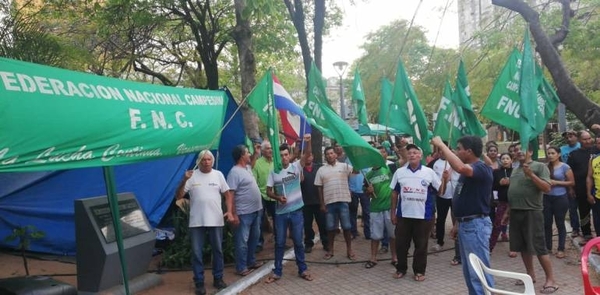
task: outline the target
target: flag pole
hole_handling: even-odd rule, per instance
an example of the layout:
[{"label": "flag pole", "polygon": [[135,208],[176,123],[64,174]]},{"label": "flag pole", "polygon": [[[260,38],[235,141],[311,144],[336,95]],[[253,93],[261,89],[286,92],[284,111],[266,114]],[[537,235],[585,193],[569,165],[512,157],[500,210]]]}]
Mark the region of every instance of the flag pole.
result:
[{"label": "flag pole", "polygon": [[[452,138],[452,132],[454,125],[455,113],[457,112],[456,106],[453,102],[453,112],[451,113],[450,120],[450,125],[448,137],[448,144],[450,145]],[[448,161],[446,160],[445,162],[444,169],[445,171],[448,165]]]},{"label": "flag pole", "polygon": [[[363,176],[368,185],[371,186],[372,184],[368,179],[365,174],[364,171],[363,172],[361,168],[360,172]],[[377,196],[374,190],[373,191],[374,198],[377,198]]]}]

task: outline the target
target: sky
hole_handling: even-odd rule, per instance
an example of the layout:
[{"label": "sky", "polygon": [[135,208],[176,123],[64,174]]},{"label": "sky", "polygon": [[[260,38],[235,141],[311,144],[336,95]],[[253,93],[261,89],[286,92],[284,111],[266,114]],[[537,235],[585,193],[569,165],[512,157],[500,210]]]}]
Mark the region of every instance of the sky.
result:
[{"label": "sky", "polygon": [[[433,45],[439,30],[439,36],[436,43],[436,47],[451,48],[458,48],[459,39],[457,9],[457,0],[354,0],[355,4],[351,4],[350,0],[336,0],[344,13],[343,25],[337,28],[324,38],[322,71],[325,78],[338,76],[332,64],[337,61],[345,61],[351,64],[363,54],[359,46],[366,42],[365,35],[376,30],[382,26],[386,25],[397,19],[406,19],[409,23],[418,8],[413,26],[418,25],[428,31],[426,35],[431,45]],[[448,9],[442,19],[443,11],[448,3]]]}]

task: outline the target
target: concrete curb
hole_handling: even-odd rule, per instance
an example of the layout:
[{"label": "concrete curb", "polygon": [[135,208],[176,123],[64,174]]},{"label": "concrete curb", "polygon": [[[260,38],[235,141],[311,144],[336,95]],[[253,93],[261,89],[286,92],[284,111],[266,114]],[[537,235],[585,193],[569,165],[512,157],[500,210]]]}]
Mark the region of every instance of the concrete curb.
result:
[{"label": "concrete curb", "polygon": [[[264,265],[250,274],[240,279],[226,288],[217,293],[217,295],[223,295],[238,294],[258,282],[264,277],[271,273],[274,267],[274,261],[269,261]],[[290,260],[295,259],[295,254],[293,246],[292,248],[286,251],[283,258],[283,266]],[[319,236],[317,235],[314,240],[315,244],[319,242]]]}]

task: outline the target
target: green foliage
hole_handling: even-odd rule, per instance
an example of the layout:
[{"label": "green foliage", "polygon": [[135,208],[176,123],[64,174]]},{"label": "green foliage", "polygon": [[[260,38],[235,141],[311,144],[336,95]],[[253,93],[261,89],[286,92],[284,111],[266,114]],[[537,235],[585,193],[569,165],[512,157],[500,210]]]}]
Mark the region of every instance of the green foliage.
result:
[{"label": "green foliage", "polygon": [[52,66],[64,66],[68,64],[69,58],[65,53],[66,44],[60,37],[52,34],[52,27],[46,25],[39,13],[35,13],[29,12],[34,10],[35,6],[32,2],[24,2],[19,6],[14,2],[10,2],[6,0],[0,0],[0,33],[0,56],[15,59]]},{"label": "green foliage", "polygon": [[364,39],[369,40],[360,47],[366,52],[352,67],[348,72],[353,72],[354,67],[359,67],[366,99],[367,110],[369,117],[374,119],[378,117],[379,111],[381,82],[384,77],[393,82],[399,58],[404,62],[407,72],[411,79],[421,105],[427,114],[431,114],[437,110],[445,80],[455,76],[458,66],[458,54],[455,50],[449,49],[432,48],[428,43],[423,28],[416,26],[412,27],[407,37],[408,22],[404,20],[397,20],[380,28],[376,31],[369,34]]},{"label": "green foliage", "polygon": [[18,241],[16,248],[24,251],[29,249],[30,244],[32,240],[42,239],[46,234],[42,231],[38,230],[34,225],[28,225],[24,226],[18,226],[14,228],[12,233],[4,238],[5,242],[11,242]]},{"label": "green foliage", "polygon": [[163,253],[161,264],[170,268],[180,268],[192,265],[191,264],[191,259],[192,255],[191,242],[189,235],[189,206],[184,206],[183,210],[177,209],[172,218],[175,230],[175,238],[167,249]]},{"label": "green foliage", "polygon": [[45,236],[44,232],[39,230],[33,225],[28,225],[24,226],[18,226],[13,229],[13,232],[4,239],[8,243],[16,241],[18,242],[16,248],[20,250],[25,270],[27,276],[29,276],[29,272],[27,260],[25,252],[28,250],[31,242],[31,240],[41,239]]},{"label": "green foliage", "polygon": [[551,132],[550,135],[550,139],[548,143],[549,146],[553,146],[560,147],[566,144],[568,144],[567,143],[563,136],[561,132]]},{"label": "green foliage", "polygon": [[[177,209],[173,216],[173,220],[175,231],[175,238],[164,252],[162,258],[161,265],[171,268],[182,268],[191,266],[192,249],[191,245],[191,241],[189,233],[189,205],[184,205],[182,210]],[[234,248],[233,229],[227,224],[223,230],[223,253],[225,263],[234,262]],[[207,239],[203,249],[203,261],[206,263],[210,262],[212,258],[212,252],[210,244]]]}]

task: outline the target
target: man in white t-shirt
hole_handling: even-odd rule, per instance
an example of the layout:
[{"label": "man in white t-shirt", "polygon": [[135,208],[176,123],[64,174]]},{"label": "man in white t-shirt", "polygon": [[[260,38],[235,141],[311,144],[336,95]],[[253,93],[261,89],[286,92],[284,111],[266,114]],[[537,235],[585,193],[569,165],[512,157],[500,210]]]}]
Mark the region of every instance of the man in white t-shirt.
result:
[{"label": "man in white t-shirt", "polygon": [[[222,250],[224,217],[230,222],[237,224],[237,218],[233,213],[233,196],[223,174],[219,171],[212,169],[214,158],[213,154],[208,150],[204,150],[199,153],[196,163],[199,169],[186,171],[184,177],[177,190],[176,198],[181,200],[187,192],[190,198],[189,211],[189,233],[191,238],[192,252],[192,264],[194,276],[195,293],[202,295],[207,293],[204,287],[204,270],[202,249],[207,236],[211,246],[213,258],[212,263],[212,272],[214,279],[213,286],[219,290],[227,287],[223,280],[224,259]],[[222,196],[225,196],[226,204],[228,210],[224,215],[222,208]]]},{"label": "man in white t-shirt", "polygon": [[[445,170],[450,172],[450,178],[446,186],[445,193],[441,194],[437,193],[435,204],[437,213],[436,220],[436,225],[435,227],[437,243],[430,249],[433,251],[439,251],[443,249],[444,243],[446,225],[446,221],[448,214],[452,208],[452,198],[454,193],[454,189],[458,183],[460,175],[452,169],[446,160],[445,156],[438,151],[440,150],[436,148],[436,152],[440,155],[431,166],[435,173],[441,178]],[[447,142],[444,143],[448,146]]]},{"label": "man in white t-shirt", "polygon": [[271,283],[282,278],[283,258],[285,249],[286,235],[288,228],[294,245],[295,258],[298,269],[298,275],[305,280],[309,281],[313,280],[311,274],[307,272],[307,266],[305,262],[305,256],[303,240],[303,230],[304,226],[303,213],[302,209],[304,205],[301,190],[301,185],[302,169],[304,165],[306,157],[311,152],[310,141],[310,134],[306,134],[303,139],[306,141],[304,154],[300,161],[290,162],[292,156],[288,145],[284,144],[278,149],[281,155],[282,169],[277,173],[272,170],[269,174],[267,181],[267,195],[276,202],[274,221],[276,233],[275,236],[275,254],[273,274],[266,279],[265,283]]},{"label": "man in white t-shirt", "polygon": [[[412,241],[415,245],[413,256],[413,264],[414,280],[419,282],[425,280],[425,273],[427,261],[427,247],[429,234],[433,225],[432,221],[434,217],[434,201],[435,195],[431,193],[429,187],[431,186],[443,195],[444,189],[441,178],[431,169],[421,164],[422,152],[420,148],[413,144],[407,144],[408,166],[397,169],[394,174],[390,186],[392,190],[392,206],[391,217],[392,223],[396,225],[395,233],[398,262],[396,266],[396,278],[401,278],[405,276],[408,268],[408,251]],[[445,173],[445,178],[449,174]]]}]

